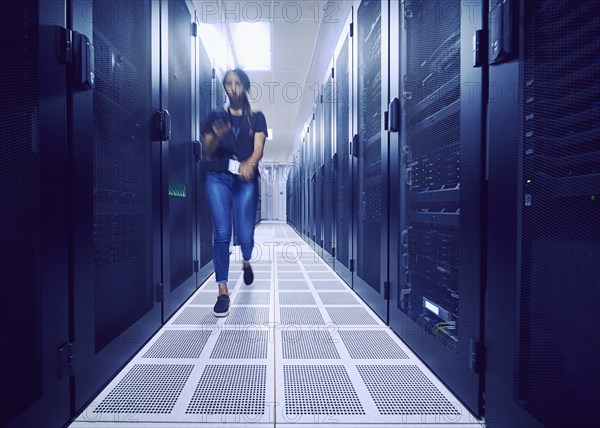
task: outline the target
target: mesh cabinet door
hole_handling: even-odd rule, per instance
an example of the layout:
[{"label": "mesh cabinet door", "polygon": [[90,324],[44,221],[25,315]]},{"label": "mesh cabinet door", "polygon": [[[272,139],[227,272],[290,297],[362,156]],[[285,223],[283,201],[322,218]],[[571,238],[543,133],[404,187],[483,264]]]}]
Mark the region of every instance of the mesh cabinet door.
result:
[{"label": "mesh cabinet door", "polygon": [[387,279],[387,141],[387,133],[383,132],[383,112],[387,105],[388,78],[387,73],[388,50],[387,31],[388,2],[363,0],[355,5],[354,38],[354,47],[356,79],[354,106],[356,117],[352,150],[355,162],[353,194],[354,198],[353,239],[353,288],[383,320],[387,322],[387,304],[384,299],[384,283]]},{"label": "mesh cabinet door", "polygon": [[[199,234],[198,239],[198,243],[200,266],[198,284],[202,283],[214,270],[212,261],[213,257],[212,246],[213,233],[212,228],[212,220],[206,196],[206,191],[205,186],[207,174],[206,163],[202,158],[198,164],[197,187],[198,191],[197,204],[197,213]],[[201,39],[198,48],[199,53],[198,62],[198,69],[199,87],[198,120],[200,125],[204,124],[210,114],[214,95],[212,73],[212,64]],[[202,136],[199,134],[199,140],[203,143]]]},{"label": "mesh cabinet door", "polygon": [[[353,185],[350,146],[352,127],[352,118],[351,114],[352,102],[351,96],[352,82],[352,40],[348,31],[343,33],[335,53],[334,96],[335,103],[334,130],[335,135],[334,148],[333,184],[334,188],[335,218],[334,226],[335,270],[347,283],[352,284],[352,274],[350,270],[350,261],[352,253],[352,224],[353,214],[352,205]],[[347,20],[345,28],[349,28],[352,18],[352,11]]]},{"label": "mesh cabinet door", "polygon": [[194,63],[195,57],[195,38],[192,33],[192,25],[194,18],[193,6],[184,0],[161,1],[162,74],[161,89],[161,108],[169,112],[171,119],[171,135],[169,140],[163,142],[162,181],[163,207],[163,257],[164,305],[163,319],[168,319],[196,288],[196,271],[197,261],[195,241],[196,227],[195,209],[196,209],[194,140],[195,126],[193,116],[195,89]]},{"label": "mesh cabinet door", "polygon": [[496,404],[497,411],[485,423],[491,427],[543,427],[584,426],[596,419],[600,397],[600,341],[597,331],[600,300],[600,132],[599,126],[600,62],[600,4],[596,1],[556,1],[528,0],[510,5],[490,4],[490,19],[507,16],[506,6],[522,25],[513,40],[512,57],[490,58],[490,91],[510,87],[512,96],[499,98],[490,107],[489,255],[486,324],[496,327],[489,334],[508,331],[510,335],[495,334],[489,343],[486,365],[486,399]]},{"label": "mesh cabinet door", "polygon": [[474,33],[483,27],[483,3],[467,3],[459,1],[416,0],[405,2],[395,19],[400,20],[400,90],[392,96],[401,99],[402,123],[400,137],[399,170],[393,171],[400,204],[392,205],[392,212],[400,215],[391,220],[400,223],[393,236],[391,257],[393,274],[390,307],[390,325],[475,414],[481,415],[480,352],[482,298],[481,263],[482,232],[485,220],[483,187],[485,154],[483,102],[483,67],[474,67],[472,47]]},{"label": "mesh cabinet door", "polygon": [[95,89],[82,92],[74,87],[72,115],[69,119],[71,130],[72,175],[73,279],[76,399],[75,407],[77,412],[161,325],[160,303],[158,299],[160,278],[160,189],[159,176],[160,144],[155,128],[158,105],[159,53],[158,2],[136,0],[120,1],[95,0],[72,3],[73,29],[87,36],[94,47]]},{"label": "mesh cabinet door", "polygon": [[69,386],[70,367],[68,357],[72,349],[68,343],[68,285],[67,196],[66,113],[67,109],[66,66],[56,55],[55,46],[58,27],[66,26],[65,1],[24,0],[17,2],[3,2],[0,7],[0,132],[2,139],[0,154],[0,229],[1,245],[0,269],[2,273],[0,325],[3,349],[10,362],[3,370],[0,427],[52,427],[64,425],[70,417]]}]

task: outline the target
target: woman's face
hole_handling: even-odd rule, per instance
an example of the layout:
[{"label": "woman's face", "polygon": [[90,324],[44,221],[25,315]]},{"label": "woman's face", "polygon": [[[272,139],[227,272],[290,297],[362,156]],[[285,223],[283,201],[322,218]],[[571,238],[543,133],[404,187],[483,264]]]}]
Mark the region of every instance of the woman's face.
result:
[{"label": "woman's face", "polygon": [[236,102],[242,99],[244,92],[244,87],[237,74],[237,73],[231,71],[226,74],[225,79],[225,84],[224,84],[226,92],[231,102]]}]

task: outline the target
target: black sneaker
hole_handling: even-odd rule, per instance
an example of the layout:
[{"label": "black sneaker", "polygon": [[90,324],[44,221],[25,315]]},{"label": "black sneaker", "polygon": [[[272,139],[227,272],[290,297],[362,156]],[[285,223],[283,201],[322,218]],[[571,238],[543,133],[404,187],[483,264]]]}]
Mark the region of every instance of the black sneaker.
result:
[{"label": "black sneaker", "polygon": [[244,282],[247,286],[248,285],[252,284],[254,277],[253,272],[251,266],[249,266],[243,268],[244,274]]},{"label": "black sneaker", "polygon": [[224,317],[229,314],[230,298],[228,294],[222,294],[218,296],[216,304],[214,305],[214,309],[213,314],[217,317]]}]

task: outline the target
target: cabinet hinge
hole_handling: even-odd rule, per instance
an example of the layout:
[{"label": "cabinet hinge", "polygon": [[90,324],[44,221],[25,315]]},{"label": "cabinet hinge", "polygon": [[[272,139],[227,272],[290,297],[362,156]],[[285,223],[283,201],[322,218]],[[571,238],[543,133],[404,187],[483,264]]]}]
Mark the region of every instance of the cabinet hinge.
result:
[{"label": "cabinet hinge", "polygon": [[350,259],[349,268],[350,272],[354,272],[354,259]]},{"label": "cabinet hinge", "polygon": [[212,68],[211,73],[213,79],[216,78],[216,69],[214,68]]},{"label": "cabinet hinge", "polygon": [[163,302],[164,300],[164,285],[163,283],[159,283],[156,287],[157,293],[157,302]]},{"label": "cabinet hinge", "polygon": [[196,162],[198,162],[202,160],[202,150],[201,145],[199,141],[194,141],[193,144],[193,149]]},{"label": "cabinet hinge", "polygon": [[73,343],[67,341],[59,350],[59,379],[63,379],[74,375],[74,350]]},{"label": "cabinet hinge", "polygon": [[334,76],[334,69],[332,66],[331,73],[331,77],[333,80]]},{"label": "cabinet hinge", "polygon": [[335,247],[332,247],[331,254],[332,258],[335,258]]},{"label": "cabinet hinge", "polygon": [[390,282],[386,281],[385,283],[384,281],[384,298],[385,300],[389,300],[390,298]]},{"label": "cabinet hinge", "polygon": [[198,35],[198,25],[195,21],[193,24],[192,22],[192,30],[191,32],[193,37],[197,37]]},{"label": "cabinet hinge", "polygon": [[196,274],[199,270],[199,260],[194,260],[194,271]]},{"label": "cabinet hinge", "polygon": [[64,64],[70,64],[72,61],[72,46],[73,32],[66,28],[56,26],[56,55],[59,61]]},{"label": "cabinet hinge", "polygon": [[485,346],[483,342],[478,339],[472,338],[470,342],[470,368],[473,373],[483,373],[485,366]]},{"label": "cabinet hinge", "polygon": [[353,37],[353,23],[350,23],[349,34],[350,32],[350,37]]}]

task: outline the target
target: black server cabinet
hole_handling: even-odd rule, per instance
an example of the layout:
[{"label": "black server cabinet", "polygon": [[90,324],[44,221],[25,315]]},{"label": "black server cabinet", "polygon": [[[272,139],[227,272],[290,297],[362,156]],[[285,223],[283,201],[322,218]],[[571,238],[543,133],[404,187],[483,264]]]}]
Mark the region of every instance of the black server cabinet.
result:
[{"label": "black server cabinet", "polygon": [[[333,109],[334,105],[333,76],[329,74],[323,85],[323,101],[322,122],[323,130],[322,134],[323,156],[323,161],[321,167],[322,199],[322,228],[323,232],[322,243],[322,258],[330,265],[334,265],[333,240],[333,227],[336,214],[335,213],[334,193],[332,148],[333,140]],[[333,63],[331,63],[328,69],[333,71]]]},{"label": "black server cabinet", "polygon": [[205,281],[214,271],[213,261],[212,244],[213,237],[212,222],[210,211],[206,197],[206,190],[205,186],[207,174],[207,166],[202,154],[203,140],[203,136],[200,131],[201,125],[207,121],[210,115],[215,95],[213,88],[212,65],[202,39],[198,43],[197,67],[198,71],[199,88],[197,102],[197,140],[202,145],[198,150],[196,177],[197,183],[197,216],[198,226],[197,245],[199,256],[199,269],[197,283],[198,285]]},{"label": "black server cabinet", "polygon": [[315,148],[316,144],[316,114],[314,110],[312,115],[307,136],[307,162],[308,196],[307,200],[308,206],[308,222],[307,226],[308,244],[314,249],[315,244],[316,226],[316,175],[315,170],[316,156],[316,152]]},{"label": "black server cabinet", "polygon": [[[391,177],[398,197],[391,208],[393,222],[401,221],[394,232],[391,250],[390,326],[453,391],[469,409],[478,415],[482,414],[481,344],[483,339],[481,317],[483,289],[482,248],[484,241],[484,169],[485,151],[483,101],[484,69],[474,62],[473,43],[475,32],[483,28],[483,2],[462,2],[455,0],[441,3],[436,0],[405,1],[399,14],[393,15],[394,28],[402,28],[398,36],[400,57],[399,90],[391,95],[393,99],[402,99],[401,103],[394,101],[390,107],[390,121],[398,123],[400,150],[393,151],[392,164],[399,165],[399,170],[392,169]],[[401,122],[394,113],[401,104]]]},{"label": "black server cabinet", "polygon": [[0,320],[5,353],[11,362],[3,370],[0,425],[11,427],[56,427],[67,422],[71,414],[69,388],[70,374],[69,355],[71,350],[68,325],[68,212],[66,130],[67,95],[65,58],[58,59],[56,44],[61,42],[56,37],[66,36],[65,1],[27,0],[18,2],[3,2],[0,8],[0,97],[0,130],[2,137],[2,150],[0,159],[1,195],[0,217],[2,221],[1,231],[2,309]]},{"label": "black server cabinet", "polygon": [[355,114],[352,154],[354,158],[354,187],[353,258],[351,264],[353,275],[353,288],[383,320],[387,322],[387,301],[384,294],[387,281],[388,247],[388,199],[387,195],[388,179],[388,134],[384,132],[384,113],[388,104],[388,2],[364,0],[356,3],[354,21],[355,83],[354,116]]},{"label": "black server cabinet", "polygon": [[194,154],[196,117],[193,117],[195,96],[197,92],[194,66],[196,37],[192,27],[195,19],[192,1],[178,0],[161,1],[161,109],[169,113],[171,130],[169,138],[163,142],[161,166],[163,240],[162,244],[163,258],[163,322],[168,319],[196,288],[196,274],[198,261],[195,241],[197,223],[195,218],[196,202],[195,158]]},{"label": "black server cabinet", "polygon": [[490,427],[542,427],[587,426],[597,419],[597,408],[600,401],[600,367],[598,360],[600,341],[597,330],[600,300],[600,129],[598,125],[600,84],[600,3],[593,1],[556,1],[528,0],[521,2],[491,3],[490,18],[494,22],[510,22],[511,16],[519,18],[513,33],[499,32],[491,25],[489,129],[489,234],[488,285],[486,303],[486,325],[493,327],[486,335],[487,358],[486,365],[486,424]]},{"label": "black server cabinet", "polygon": [[[73,30],[85,35],[94,47],[88,53],[80,85],[71,92],[69,118],[72,205],[70,213],[72,245],[73,324],[75,385],[75,412],[79,411],[161,325],[161,272],[160,175],[161,137],[156,125],[159,117],[166,123],[166,113],[159,114],[160,3],[148,1],[115,1],[95,0],[72,3],[70,10]],[[93,74],[94,89],[85,91],[78,89],[92,83],[91,70]],[[83,40],[75,46],[81,49],[87,48]]]},{"label": "black server cabinet", "polygon": [[322,172],[323,152],[323,114],[322,91],[320,88],[317,102],[315,105],[315,124],[314,141],[315,145],[314,178],[315,200],[315,220],[314,235],[313,239],[315,252],[322,257],[323,223],[323,184],[321,170]]},{"label": "black server cabinet", "polygon": [[350,28],[353,17],[352,10],[346,21],[345,29],[338,43],[334,56],[334,102],[334,148],[335,154],[333,155],[335,219],[334,234],[335,262],[334,266],[336,271],[348,284],[352,284],[352,273],[350,269],[350,261],[352,257],[352,228],[354,213],[352,209],[353,163],[351,158],[350,147],[353,125],[352,109],[353,101],[352,95],[353,67],[353,49]]}]

